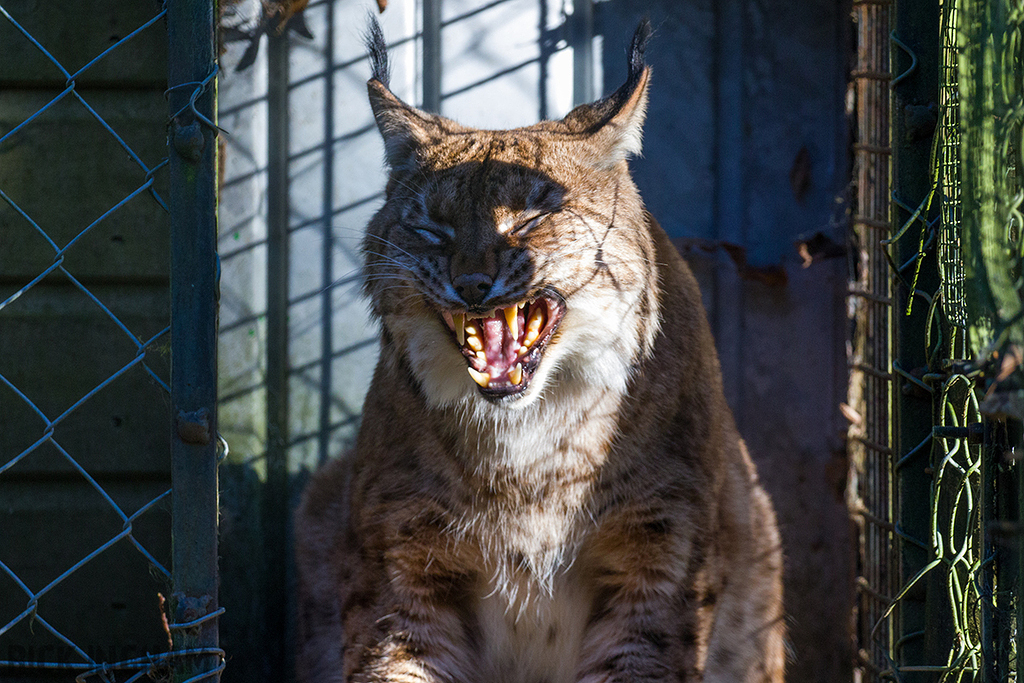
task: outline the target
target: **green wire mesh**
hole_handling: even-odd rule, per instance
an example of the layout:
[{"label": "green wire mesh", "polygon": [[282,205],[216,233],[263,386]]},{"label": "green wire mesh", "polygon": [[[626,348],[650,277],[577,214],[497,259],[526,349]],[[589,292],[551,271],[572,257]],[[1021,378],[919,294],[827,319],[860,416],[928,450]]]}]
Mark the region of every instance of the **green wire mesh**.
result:
[{"label": "green wire mesh", "polygon": [[947,2],[944,6],[942,29],[940,104],[942,113],[941,128],[940,168],[942,209],[942,225],[939,244],[939,270],[942,287],[943,312],[951,324],[964,329],[967,325],[967,315],[964,289],[965,277],[960,241],[961,228],[960,133],[959,82],[957,51],[957,8],[955,2]]},{"label": "green wire mesh", "polygon": [[[931,190],[925,197],[905,197],[901,187],[883,186],[906,219],[888,235],[868,231],[872,221],[854,220],[855,235],[862,245],[861,282],[880,263],[887,267],[891,287],[912,290],[911,306],[927,305],[924,328],[915,334],[926,344],[926,368],[862,367],[871,343],[855,336],[850,403],[858,420],[851,429],[851,506],[861,528],[858,623],[860,680],[1018,683],[1022,680],[1019,656],[1024,620],[1020,596],[1023,559],[1021,511],[1024,507],[1020,423],[1024,415],[1024,321],[1022,261],[1024,254],[1024,194],[1017,177],[1023,148],[1024,92],[1021,63],[1024,46],[1024,2],[1005,0],[939,0],[940,35],[932,37],[889,34],[887,24],[859,37],[858,57],[871,54],[882,42],[917,66],[919,57],[909,46],[939,40],[937,124],[929,169]],[[931,403],[931,432],[922,442],[902,452],[885,452],[883,435],[899,429],[898,415],[870,408],[883,396],[893,397],[893,391],[916,392]],[[929,481],[926,537],[912,537],[900,526],[897,506],[899,475],[906,468],[925,468]],[[863,127],[872,109],[888,113],[864,86],[866,70],[858,60],[858,128]],[[864,329],[888,340],[920,321],[905,310],[892,310],[889,330]],[[922,263],[934,257],[940,280],[935,291],[923,291]],[[896,571],[909,561],[892,550],[910,546],[924,552],[924,561],[907,572]],[[857,187],[860,197],[872,197],[887,177],[867,178],[862,172]],[[872,20],[879,3],[854,1],[859,23]],[[908,261],[896,263],[896,242],[917,245]],[[920,622],[900,617],[904,610],[919,612],[922,595],[925,604]],[[874,386],[870,382],[887,374],[892,386]],[[891,305],[892,299],[875,294],[875,301]],[[878,464],[888,465],[884,476],[878,477]],[[858,331],[871,316],[856,319]],[[893,77],[894,88],[909,72]]]}]

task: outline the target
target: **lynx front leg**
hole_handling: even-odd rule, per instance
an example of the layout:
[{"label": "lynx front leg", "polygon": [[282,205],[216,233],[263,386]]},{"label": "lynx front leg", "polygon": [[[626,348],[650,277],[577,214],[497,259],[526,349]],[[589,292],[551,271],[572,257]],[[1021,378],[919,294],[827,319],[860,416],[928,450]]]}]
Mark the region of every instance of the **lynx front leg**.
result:
[{"label": "lynx front leg", "polygon": [[344,618],[345,630],[350,639],[345,648],[346,683],[449,683],[470,680],[477,660],[462,609],[464,577],[456,576],[445,577],[434,572],[418,576],[400,576],[392,574],[393,581],[373,605],[351,605]]},{"label": "lynx front leg", "polygon": [[641,591],[633,591],[623,587],[604,598],[605,607],[598,606],[587,631],[577,680],[581,683],[668,683],[703,681],[710,621],[706,608],[687,605],[672,597],[679,588],[665,584]]},{"label": "lynx front leg", "polygon": [[297,673],[299,683],[450,683],[469,680],[475,659],[471,639],[474,629],[467,627],[463,612],[474,565],[445,532],[450,520],[429,501],[393,509],[359,500],[350,506],[350,491],[370,489],[370,485],[353,486],[351,460],[332,463],[313,478],[296,516],[296,560],[299,577]]},{"label": "lynx front leg", "polygon": [[672,683],[703,681],[718,585],[703,558],[705,554],[694,542],[691,533],[673,534],[673,521],[661,520],[626,525],[612,533],[606,533],[595,550],[597,567],[596,590],[590,620],[585,633],[577,679],[579,683]]},{"label": "lynx front leg", "polygon": [[461,580],[454,578],[448,582],[435,572],[421,577],[416,586],[397,577],[393,583],[386,581],[360,581],[367,577],[351,577],[334,599],[324,592],[317,598],[307,594],[299,605],[300,639],[298,658],[298,678],[301,683],[454,683],[471,680],[477,658],[471,636],[472,632],[461,613]]}]

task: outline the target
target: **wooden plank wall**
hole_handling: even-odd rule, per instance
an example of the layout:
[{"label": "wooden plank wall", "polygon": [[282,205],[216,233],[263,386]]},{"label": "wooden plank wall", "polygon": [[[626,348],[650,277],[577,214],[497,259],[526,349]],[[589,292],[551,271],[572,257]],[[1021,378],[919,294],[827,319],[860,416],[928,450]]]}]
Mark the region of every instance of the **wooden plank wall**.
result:
[{"label": "wooden plank wall", "polygon": [[[0,189],[41,227],[60,249],[146,181],[146,173],[79,100],[69,94],[0,145]],[[100,306],[57,270],[0,311],[0,373],[52,420],[135,358],[139,349]],[[0,558],[33,592],[41,589],[122,530],[124,521],[55,445],[47,441],[0,475]],[[52,437],[129,516],[169,488],[168,409],[163,389],[139,364],[88,399],[55,427]],[[168,589],[140,552],[124,538],[90,561],[38,601],[38,614],[96,660],[110,662],[167,650],[157,594]],[[168,325],[168,214],[146,190],[84,234],[66,253],[62,265],[140,340],[148,340]],[[157,22],[74,79],[75,90],[151,169],[166,157],[166,39],[163,21]],[[128,0],[93,0],[49,5],[28,0],[3,0],[0,4],[72,74],[160,12],[160,3]],[[4,18],[0,19],[0,137],[34,114],[68,87],[67,77]],[[55,250],[8,202],[0,201],[0,302],[5,300],[54,263]],[[42,437],[46,423],[13,391],[0,382],[0,468]],[[79,662],[81,658],[40,626],[27,619],[0,637],[0,660]],[[169,563],[169,512],[159,504],[133,523],[134,537],[163,564]],[[0,628],[26,609],[28,598],[11,578],[0,572]],[[166,335],[148,352],[147,363],[165,382],[169,376]],[[67,679],[74,674],[0,670],[2,681]],[[166,198],[166,182],[158,170],[154,187]]]}]

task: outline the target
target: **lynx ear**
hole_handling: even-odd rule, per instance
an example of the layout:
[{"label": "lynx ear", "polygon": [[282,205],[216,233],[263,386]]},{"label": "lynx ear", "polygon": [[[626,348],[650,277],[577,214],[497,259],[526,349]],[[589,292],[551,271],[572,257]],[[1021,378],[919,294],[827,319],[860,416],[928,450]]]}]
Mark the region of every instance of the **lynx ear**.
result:
[{"label": "lynx ear", "polygon": [[415,164],[419,147],[428,142],[438,127],[438,118],[410,106],[393,94],[389,88],[390,70],[386,43],[379,23],[371,15],[364,39],[370,57],[372,74],[367,86],[369,99],[376,123],[385,143],[385,156],[388,164],[393,170]]},{"label": "lynx ear", "polygon": [[401,101],[381,81],[369,80],[368,85],[369,99],[376,123],[384,141],[386,159],[389,166],[395,170],[415,164],[418,149],[429,140],[428,130],[430,123],[422,113]]},{"label": "lynx ear", "polygon": [[595,161],[598,165],[611,167],[632,155],[640,154],[642,147],[642,129],[646,111],[648,86],[651,70],[644,60],[644,53],[652,32],[649,20],[644,19],[637,28],[632,39],[629,54],[629,74],[625,83],[610,96],[593,103],[580,106],[572,110],[561,122],[571,133],[585,136],[590,147]]}]

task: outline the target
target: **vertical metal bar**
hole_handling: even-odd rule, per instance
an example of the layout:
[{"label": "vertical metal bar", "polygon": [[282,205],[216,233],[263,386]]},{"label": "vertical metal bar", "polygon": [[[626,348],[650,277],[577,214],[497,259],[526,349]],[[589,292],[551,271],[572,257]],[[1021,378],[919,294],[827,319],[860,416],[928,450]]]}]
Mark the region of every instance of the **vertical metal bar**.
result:
[{"label": "vertical metal bar", "polygon": [[[929,194],[932,180],[931,155],[933,129],[929,131],[920,114],[938,100],[940,30],[938,4],[931,0],[897,0],[891,61],[894,76],[891,104],[894,198],[892,209],[893,235],[904,225]],[[939,287],[934,253],[929,251],[921,265],[915,262],[925,228],[921,220],[914,219],[912,226],[894,246],[895,263],[910,264],[898,277],[893,290],[895,315],[894,364],[904,371],[921,376],[928,365],[925,335],[928,328],[927,301],[913,292],[914,268],[922,268],[915,288],[932,295]],[[946,663],[950,639],[944,580],[941,569],[930,572],[899,602],[895,640],[901,644],[895,655],[897,666],[924,666]],[[898,541],[900,586],[907,585],[932,558],[930,496],[933,483],[928,448],[923,448],[920,455],[902,464],[894,474],[897,529],[901,531]],[[894,447],[898,459],[930,436],[933,415],[932,398],[896,372],[894,396]],[[906,672],[901,679],[908,683],[932,679],[924,672]],[[938,203],[934,201],[931,212],[920,217],[930,221]],[[912,313],[907,315],[908,305],[913,300]]]},{"label": "vertical metal bar", "polygon": [[539,12],[538,29],[538,65],[539,69],[538,80],[538,119],[543,120],[548,119],[548,99],[547,94],[550,68],[549,64],[553,49],[552,41],[548,39],[548,0],[537,0]]},{"label": "vertical metal bar", "polygon": [[1019,519],[1016,483],[1018,467],[1014,467],[1010,457],[1012,445],[1020,442],[1020,422],[1008,421],[1002,424],[1002,434],[1004,438],[995,456],[998,460],[999,475],[996,483],[999,500],[998,519],[982,522],[988,527],[997,527],[999,534],[996,563],[998,596],[996,606],[998,616],[997,633],[998,678],[993,680],[1010,680],[1012,675],[1011,666],[1017,666],[1020,654],[1014,641],[1014,633],[1017,623],[1022,587],[1021,569],[1017,548],[1022,541],[1018,525],[1016,535],[1012,530]]},{"label": "vertical metal bar", "polygon": [[1016,571],[1013,584],[1016,592],[1014,602],[1016,626],[1015,635],[1016,682],[1021,683],[1024,679],[1024,458],[1024,439],[1019,429],[1012,443],[1015,447],[1014,456],[1014,465],[1016,472],[1016,501],[1015,514],[1012,519],[1014,524],[1013,531],[1014,552],[1016,556]]},{"label": "vertical metal bar", "polygon": [[590,102],[595,99],[594,64],[593,44],[594,40],[594,13],[593,0],[574,0],[573,7],[571,39],[573,52],[573,102],[574,106]]},{"label": "vertical metal bar", "polygon": [[[217,444],[217,373],[218,257],[216,251],[217,223],[217,152],[216,131],[208,122],[215,122],[216,82],[214,78],[216,27],[213,0],[167,0],[169,106],[172,117],[169,128],[169,160],[171,247],[171,390],[173,423],[171,440],[172,500],[172,582],[171,617],[173,623],[193,622],[215,612],[218,606],[217,522],[218,518]],[[191,628],[172,629],[175,650],[218,648],[217,619],[210,618]],[[173,659],[173,680],[182,681],[202,673],[216,671],[220,665],[217,656],[185,657]]]},{"label": "vertical metal bar", "polygon": [[998,437],[995,424],[988,422],[985,426],[984,440],[982,445],[981,494],[981,503],[983,531],[983,556],[986,561],[982,574],[981,607],[981,642],[983,670],[981,680],[985,683],[998,683],[999,657],[997,650],[999,624],[996,607],[998,586],[999,540],[999,530],[991,527],[986,521],[997,519],[999,510],[998,473],[995,467]]},{"label": "vertical metal bar", "polygon": [[439,113],[441,109],[441,76],[442,70],[441,31],[442,17],[441,8],[442,0],[422,0],[423,86],[423,98],[422,107],[425,111]]},{"label": "vertical metal bar", "polygon": [[[326,50],[324,70],[324,104],[323,186],[321,207],[322,223],[321,281],[323,286],[321,294],[321,337],[318,457],[320,464],[326,463],[330,455],[333,349],[332,305],[334,294],[331,284],[334,280],[334,244],[332,226],[334,199],[334,122],[335,64],[333,50]],[[334,45],[334,3],[328,3],[326,7],[326,45]]]},{"label": "vertical metal bar", "polygon": [[[864,417],[863,437],[871,446],[851,441],[850,456],[858,471],[857,492],[866,511],[876,520],[891,521],[890,409],[891,405],[891,305],[891,276],[885,256],[880,228],[889,221],[889,82],[885,76],[889,71],[890,6],[859,1],[854,4],[858,40],[855,79],[857,90],[856,156],[857,208],[853,228],[867,256],[858,275],[858,286],[872,296],[857,300],[854,356],[874,372],[855,373],[851,378],[851,398]],[[879,670],[889,667],[886,657],[892,648],[890,622],[883,617],[887,604],[876,596],[894,596],[892,541],[889,529],[864,517],[860,523],[861,549],[860,567],[867,590],[861,590],[858,620],[859,649],[862,654],[862,675],[867,679],[870,664]]]},{"label": "vertical metal bar", "polygon": [[289,159],[289,54],[287,38],[270,33],[268,37],[268,170],[267,219],[268,229],[267,268],[267,426],[266,481],[263,493],[262,526],[265,552],[266,618],[272,629],[281,628],[286,632],[266,643],[267,680],[286,681],[287,668],[283,637],[287,632],[287,603],[283,588],[287,583],[287,566],[281,555],[287,550],[288,516],[289,356],[288,304],[289,300],[289,216],[290,212],[288,175]]},{"label": "vertical metal bar", "polygon": [[985,434],[982,467],[984,561],[981,626],[984,671],[982,680],[986,683],[1001,683],[1010,679],[1015,647],[1013,634],[1019,620],[1021,581],[1019,558],[1020,529],[1016,524],[1019,517],[1017,483],[1020,465],[1011,458],[1012,446],[1020,443],[1021,425],[1018,421],[987,419],[985,425]]}]

